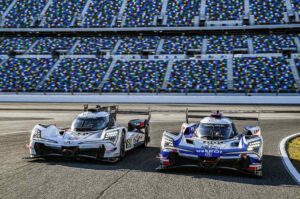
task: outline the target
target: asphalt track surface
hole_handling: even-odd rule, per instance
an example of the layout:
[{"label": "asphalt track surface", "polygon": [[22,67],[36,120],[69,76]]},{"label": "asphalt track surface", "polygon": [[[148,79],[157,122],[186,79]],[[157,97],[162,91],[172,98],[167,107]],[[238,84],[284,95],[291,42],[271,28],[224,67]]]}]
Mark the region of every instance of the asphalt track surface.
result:
[{"label": "asphalt track surface", "polygon": [[[115,164],[108,164],[83,160],[79,161],[61,160],[25,160],[21,158],[28,156],[25,146],[29,139],[29,133],[33,126],[38,123],[48,124],[53,123],[63,127],[69,126],[72,120],[81,108],[80,104],[0,104],[0,199],[15,198],[151,198],[263,198],[283,198],[300,199],[300,189],[289,175],[282,163],[278,150],[278,146],[281,139],[289,135],[300,131],[300,107],[282,106],[278,107],[274,106],[195,106],[189,108],[203,110],[242,110],[279,111],[279,113],[264,113],[260,114],[264,140],[264,177],[260,179],[254,178],[232,171],[207,171],[199,169],[177,169],[162,173],[154,170],[160,164],[156,157],[159,152],[161,137],[163,130],[178,130],[185,118],[184,111],[186,106],[179,106],[175,105],[165,106],[154,105],[151,123],[151,142],[146,149],[141,148],[128,153],[125,159]],[[123,105],[119,108],[127,108],[142,109],[148,107],[141,105]],[[118,117],[121,124],[125,124],[131,117],[123,115]],[[239,131],[246,122],[237,122]],[[239,113],[238,115],[256,116],[256,114],[247,114]],[[291,113],[282,113],[289,110]]]}]

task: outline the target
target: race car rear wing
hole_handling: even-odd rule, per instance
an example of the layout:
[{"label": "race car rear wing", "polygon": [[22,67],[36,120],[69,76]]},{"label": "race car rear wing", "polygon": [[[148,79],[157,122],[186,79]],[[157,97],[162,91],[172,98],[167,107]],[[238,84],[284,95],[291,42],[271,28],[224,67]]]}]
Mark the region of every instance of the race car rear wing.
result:
[{"label": "race car rear wing", "polygon": [[[189,119],[201,119],[205,117],[207,117],[210,115],[199,115],[202,113],[205,112],[209,112],[208,111],[198,110],[189,110],[187,107],[186,112],[186,122],[189,123]],[[225,116],[228,118],[232,120],[244,120],[253,121],[257,121],[259,125],[260,112],[256,112],[254,113],[258,113],[258,117],[254,117],[230,116]],[[212,113],[212,117],[220,118],[223,117],[222,113],[219,111]],[[243,113],[240,111],[235,111],[237,112],[231,111],[227,112],[228,113]],[[226,114],[226,111],[222,112],[224,113],[225,112]],[[200,114],[198,114],[196,113],[200,113]],[[251,113],[253,113],[252,111]],[[190,114],[191,113],[193,114]]]},{"label": "race car rear wing", "polygon": [[86,103],[84,106],[84,112],[89,111],[97,112],[104,111],[110,113],[114,120],[118,119],[117,118],[117,114],[135,115],[144,115],[148,116],[148,121],[150,121],[151,117],[151,109],[149,106],[148,110],[120,110],[118,106],[112,105],[114,106],[106,106],[96,105],[96,108],[89,109],[88,105]]}]

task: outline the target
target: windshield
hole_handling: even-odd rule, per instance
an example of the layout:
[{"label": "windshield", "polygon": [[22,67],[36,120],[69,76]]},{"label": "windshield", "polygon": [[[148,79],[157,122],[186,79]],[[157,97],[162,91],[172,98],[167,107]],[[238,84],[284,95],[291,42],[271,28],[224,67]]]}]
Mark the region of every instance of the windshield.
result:
[{"label": "windshield", "polygon": [[201,123],[198,128],[196,133],[198,137],[203,138],[210,140],[219,140],[228,139],[232,137],[233,137],[234,133],[232,129],[231,125],[227,124],[207,124]]},{"label": "windshield", "polygon": [[77,118],[73,121],[71,129],[73,131],[95,131],[102,130],[106,128],[109,122],[109,117],[101,117],[97,118]]}]

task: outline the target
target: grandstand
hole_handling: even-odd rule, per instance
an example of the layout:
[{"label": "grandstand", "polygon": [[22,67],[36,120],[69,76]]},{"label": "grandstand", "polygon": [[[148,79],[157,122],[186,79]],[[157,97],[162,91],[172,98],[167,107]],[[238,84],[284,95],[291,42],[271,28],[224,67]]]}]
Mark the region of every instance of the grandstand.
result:
[{"label": "grandstand", "polygon": [[295,0],[269,0],[265,1],[243,0],[160,0],[148,1],[126,0],[105,0],[101,1],[89,0],[80,1],[58,0],[27,1],[19,0],[1,0],[0,5],[0,92],[76,93],[147,93],[222,94],[226,93],[241,94],[271,93],[276,94],[298,94],[300,89],[300,36],[299,32],[300,16],[299,2]]}]

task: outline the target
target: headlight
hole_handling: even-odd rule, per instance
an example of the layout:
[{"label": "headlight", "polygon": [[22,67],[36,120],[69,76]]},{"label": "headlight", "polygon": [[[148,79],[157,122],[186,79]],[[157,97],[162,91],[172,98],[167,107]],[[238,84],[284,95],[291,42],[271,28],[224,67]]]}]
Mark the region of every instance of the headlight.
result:
[{"label": "headlight", "polygon": [[41,130],[37,128],[36,127],[33,131],[33,135],[32,138],[41,138]]},{"label": "headlight", "polygon": [[256,141],[249,143],[248,148],[249,151],[252,151],[260,147],[261,145],[261,141]]},{"label": "headlight", "polygon": [[116,143],[118,139],[119,132],[117,131],[113,131],[111,132],[107,132],[105,135],[104,140],[110,141],[115,144],[116,144]]},{"label": "headlight", "polygon": [[163,136],[162,143],[161,144],[161,148],[172,147],[173,147],[173,139],[169,137]]}]

